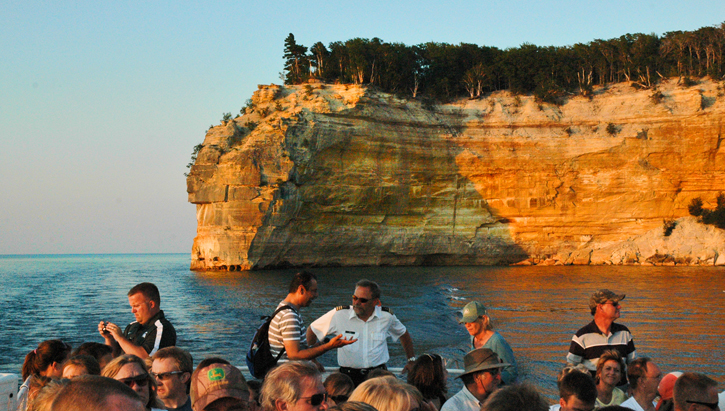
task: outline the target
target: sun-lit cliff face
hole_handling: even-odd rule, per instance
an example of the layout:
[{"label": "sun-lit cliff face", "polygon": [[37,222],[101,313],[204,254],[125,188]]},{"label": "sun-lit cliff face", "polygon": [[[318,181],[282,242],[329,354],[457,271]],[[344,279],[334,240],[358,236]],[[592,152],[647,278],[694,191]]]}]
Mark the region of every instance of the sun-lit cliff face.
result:
[{"label": "sun-lit cliff face", "polygon": [[536,103],[533,98],[500,92],[478,100],[462,100],[448,105],[426,106],[367,88],[346,85],[262,86],[253,94],[254,109],[243,116],[209,130],[187,181],[189,201],[197,205],[198,230],[192,249],[192,269],[244,269],[310,265],[508,264],[517,262],[555,264],[625,264],[669,261],[693,264],[725,263],[725,242],[720,232],[683,218],[679,227],[691,227],[689,238],[677,227],[669,238],[662,235],[663,220],[687,216],[687,204],[698,195],[711,205],[719,191],[725,191],[725,148],[721,148],[725,107],[722,85],[708,80],[689,88],[678,86],[675,78],[660,85],[661,102],[648,90],[636,90],[624,83],[596,91],[594,98],[572,97],[562,106]]}]

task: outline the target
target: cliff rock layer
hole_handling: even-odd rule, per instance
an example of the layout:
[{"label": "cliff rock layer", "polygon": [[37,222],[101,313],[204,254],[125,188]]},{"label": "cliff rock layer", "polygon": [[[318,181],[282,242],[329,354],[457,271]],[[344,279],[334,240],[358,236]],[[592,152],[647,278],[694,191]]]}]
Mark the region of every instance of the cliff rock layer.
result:
[{"label": "cliff rock layer", "polygon": [[[685,252],[688,264],[714,264],[725,251],[718,230],[699,229],[704,235],[662,237],[663,220],[684,217],[691,199],[700,196],[708,207],[725,187],[725,150],[722,146],[725,101],[721,84],[709,80],[685,89],[669,79],[659,86],[659,94],[621,84],[597,90],[592,98],[573,97],[561,106],[537,103],[533,98],[500,92],[478,100],[463,100],[444,105],[426,105],[366,88],[349,85],[259,86],[245,115],[210,129],[187,180],[189,201],[197,205],[198,230],[192,249],[192,269],[245,269],[311,265],[507,264],[516,262],[570,264],[608,263],[619,264],[651,262],[677,248],[668,241],[698,242],[697,252]],[[658,237],[656,244],[641,239]]]}]

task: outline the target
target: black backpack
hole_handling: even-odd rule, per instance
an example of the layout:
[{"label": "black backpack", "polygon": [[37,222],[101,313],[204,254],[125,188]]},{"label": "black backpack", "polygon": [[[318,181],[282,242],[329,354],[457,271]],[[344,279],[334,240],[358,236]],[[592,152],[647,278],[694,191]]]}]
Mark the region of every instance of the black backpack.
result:
[{"label": "black backpack", "polygon": [[272,355],[269,340],[269,329],[272,319],[281,311],[287,309],[294,309],[290,306],[286,305],[278,308],[271,316],[262,316],[263,323],[257,330],[253,338],[249,349],[246,356],[246,361],[250,374],[257,379],[263,379],[267,372],[275,366],[285,350],[284,347],[276,357]]}]

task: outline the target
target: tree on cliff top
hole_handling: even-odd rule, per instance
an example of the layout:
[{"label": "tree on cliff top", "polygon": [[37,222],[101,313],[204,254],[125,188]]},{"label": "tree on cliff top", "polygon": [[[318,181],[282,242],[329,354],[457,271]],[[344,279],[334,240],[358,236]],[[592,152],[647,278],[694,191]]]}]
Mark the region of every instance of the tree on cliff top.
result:
[{"label": "tree on cliff top", "polygon": [[294,35],[291,32],[285,40],[284,54],[286,75],[286,84],[299,84],[307,80],[309,76],[309,60],[307,54],[307,48],[296,43]]}]

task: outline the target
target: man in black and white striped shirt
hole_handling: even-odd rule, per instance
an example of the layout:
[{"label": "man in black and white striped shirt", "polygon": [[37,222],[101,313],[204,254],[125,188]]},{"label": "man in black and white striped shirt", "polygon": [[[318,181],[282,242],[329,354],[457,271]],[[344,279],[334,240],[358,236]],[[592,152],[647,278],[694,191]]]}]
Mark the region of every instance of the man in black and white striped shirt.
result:
[{"label": "man in black and white striped shirt", "polygon": [[307,348],[301,317],[299,313],[299,308],[309,306],[318,295],[318,288],[316,276],[306,271],[296,273],[291,282],[287,297],[276,308],[286,306],[291,308],[279,311],[272,320],[270,324],[268,335],[272,355],[276,357],[284,349],[286,357],[291,360],[312,360],[328,351],[356,342],[357,340],[346,340],[342,338],[342,334],[336,336],[326,343]]}]

